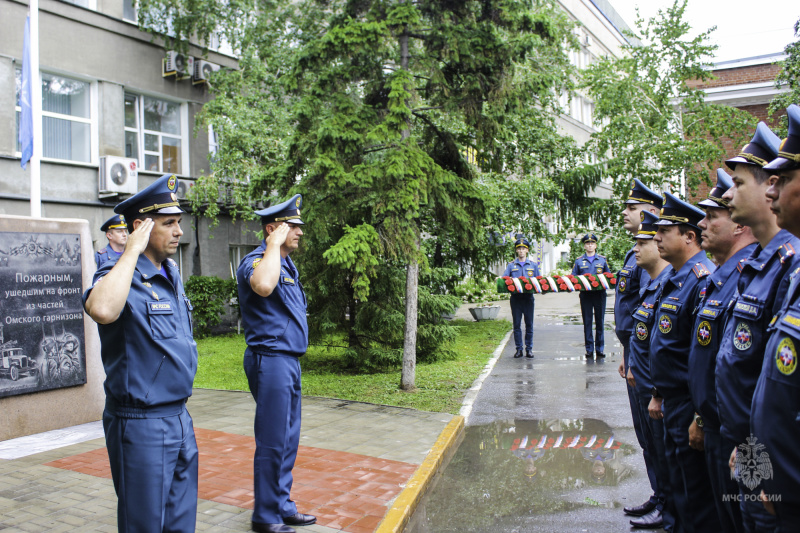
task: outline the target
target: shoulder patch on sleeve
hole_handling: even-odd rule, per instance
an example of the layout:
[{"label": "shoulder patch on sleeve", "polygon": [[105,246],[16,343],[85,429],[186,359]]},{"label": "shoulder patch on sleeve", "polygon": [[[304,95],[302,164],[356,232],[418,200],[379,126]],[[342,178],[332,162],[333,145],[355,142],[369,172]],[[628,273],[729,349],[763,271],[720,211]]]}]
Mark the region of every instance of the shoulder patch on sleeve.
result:
[{"label": "shoulder patch on sleeve", "polygon": [[697,263],[692,270],[697,278],[702,278],[711,274],[711,271],[702,263]]},{"label": "shoulder patch on sleeve", "polygon": [[789,258],[796,254],[792,244],[788,242],[779,247],[778,252],[780,256],[781,263],[783,263]]},{"label": "shoulder patch on sleeve", "polygon": [[261,257],[258,257],[253,260],[252,267],[255,268],[259,265],[262,259]]}]

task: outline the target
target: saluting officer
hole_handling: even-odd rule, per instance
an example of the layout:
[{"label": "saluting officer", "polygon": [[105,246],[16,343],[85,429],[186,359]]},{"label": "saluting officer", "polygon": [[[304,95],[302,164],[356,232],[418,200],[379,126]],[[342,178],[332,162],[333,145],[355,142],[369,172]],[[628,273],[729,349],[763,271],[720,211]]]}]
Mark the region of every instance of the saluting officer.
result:
[{"label": "saluting officer", "polygon": [[[639,291],[649,283],[650,278],[646,270],[638,266],[633,248],[626,253],[623,267],[618,271],[614,307],[615,331],[623,350],[623,357],[618,370],[621,377],[626,378],[629,365],[629,346],[634,327],[632,314],[640,302]],[[655,468],[648,446],[643,426],[647,422],[641,420],[639,404],[634,387],[626,386],[635,434],[642,450],[652,494],[648,500],[642,504],[622,508],[626,515],[639,517],[651,513],[663,497],[657,483]],[[638,235],[641,221],[641,213],[648,212],[656,216],[662,205],[662,196],[648,188],[639,179],[634,179],[623,211],[623,227],[633,236]]]},{"label": "saluting officer", "polygon": [[[725,162],[732,170],[733,185],[722,197],[729,202],[732,221],[749,226],[760,244],[745,264],[741,273],[730,317],[725,328],[716,364],[716,386],[723,444],[732,460],[736,459],[736,450],[739,446],[746,456],[750,429],[750,412],[754,390],[760,373],[767,340],[767,327],[784,300],[800,240],[780,228],[771,207],[772,201],[766,197],[766,190],[778,179],[762,167],[777,156],[779,140],[764,123],[759,123],[751,142],[743,148],[738,156]],[[752,486],[748,472],[738,470],[737,477],[740,493],[740,507],[745,531],[773,531],[777,525],[774,517],[766,512],[757,498],[761,488]]]},{"label": "saluting officer", "polygon": [[128,236],[128,232],[125,220],[123,214],[116,214],[104,222],[100,229],[104,232],[109,243],[95,253],[95,259],[98,269],[105,262],[112,259],[116,259],[123,253]]},{"label": "saluting officer", "polygon": [[706,215],[698,224],[702,232],[702,248],[711,255],[719,268],[708,278],[705,293],[701,300],[693,327],[694,335],[689,360],[689,378],[690,390],[695,409],[695,418],[688,430],[690,444],[693,448],[704,451],[721,530],[727,533],[743,532],[740,510],[727,495],[738,495],[738,486],[731,477],[728,462],[731,450],[724,450],[721,443],[719,431],[720,426],[716,394],[715,373],[716,359],[724,326],[729,314],[728,305],[734,295],[741,270],[745,261],[755,250],[757,242],[749,227],[738,224],[731,220],[727,201],[721,198],[733,184],[731,177],[723,169],[718,169],[716,185],[709,193],[708,198],[697,204],[705,209]]},{"label": "saluting officer", "polygon": [[[606,293],[604,289],[595,291],[580,291],[579,296],[584,330],[586,359],[592,359],[596,350],[597,359],[604,359],[604,333],[603,324],[606,306]],[[577,258],[573,266],[572,275],[576,276],[589,274],[599,276],[606,272],[611,272],[605,257],[596,253],[597,245],[597,237],[593,234],[587,234],[581,238],[585,253]],[[593,338],[592,331],[593,316],[596,327],[596,332]]]},{"label": "saluting officer", "polygon": [[[789,293],[770,327],[761,373],[754,392],[751,413],[751,429],[758,443],[763,444],[765,449],[754,454],[756,464],[764,464],[767,455],[774,475],[763,478],[761,489],[776,512],[780,532],[800,532],[800,425],[797,418],[800,407],[800,374],[797,370],[800,344],[800,308],[798,268],[794,268]],[[800,107],[791,104],[787,110],[789,122],[789,134],[780,146],[777,158],[763,168],[780,176],[774,185],[768,189],[767,194],[772,200],[772,210],[777,216],[778,225],[796,237],[800,237],[800,126]]]},{"label": "saluting officer", "polygon": [[[523,340],[521,326],[523,316],[525,323],[525,337],[524,341],[526,353],[526,357],[531,358],[535,357],[532,350],[533,336],[533,324],[535,303],[533,293],[512,293],[510,299],[510,305],[512,313],[513,333],[516,349],[514,357],[519,358],[523,356]],[[516,259],[507,265],[503,276],[532,278],[540,275],[538,264],[527,258],[530,247],[529,241],[524,238],[518,238],[515,243],[515,249]]]},{"label": "saluting officer", "polygon": [[192,391],[198,356],[192,334],[191,305],[185,294],[177,264],[169,257],[177,251],[181,234],[181,211],[176,194],[178,181],[175,175],[165,175],[143,190],[116,206],[115,212],[123,214],[131,232],[125,250],[118,259],[105,262],[95,274],[93,284],[83,296],[86,312],[97,322],[101,341],[101,356],[106,376],[104,387],[106,395],[103,423],[113,482],[118,498],[118,528],[120,532],[191,532],[195,530],[198,487],[198,454],[192,422],[184,404]]},{"label": "saluting officer", "polygon": [[648,461],[653,466],[648,466],[648,476],[651,468],[655,479],[655,503],[651,506],[644,504],[637,509],[625,509],[626,514],[638,517],[629,522],[636,528],[653,528],[664,527],[670,531],[675,522],[675,511],[669,484],[669,473],[666,467],[666,456],[664,440],[664,426],[662,418],[650,418],[648,409],[650,404],[653,385],[650,375],[650,340],[656,321],[656,311],[664,284],[675,272],[667,261],[662,258],[653,239],[656,233],[658,216],[648,211],[641,211],[641,223],[638,231],[635,235],[636,241],[633,251],[637,268],[645,271],[647,282],[642,286],[640,300],[631,315],[633,322],[633,334],[629,340],[627,378],[629,389],[633,391],[637,411],[636,419],[640,421],[646,466]]},{"label": "saluting officer", "polygon": [[657,327],[653,331],[650,347],[650,366],[653,385],[650,414],[663,417],[665,430],[665,449],[670,478],[670,486],[677,512],[675,529],[696,532],[714,531],[718,522],[703,453],[689,447],[688,429],[694,418],[694,409],[689,392],[688,367],[689,350],[694,333],[691,329],[700,292],[704,286],[704,278],[710,275],[715,268],[700,247],[701,231],[697,225],[704,216],[704,212],[665,191],[665,199],[659,220],[655,223],[658,229],[654,238],[662,258],[670,263],[675,272],[664,284],[659,305],[655,314]]},{"label": "saluting officer", "polygon": [[254,531],[273,533],[290,533],[295,530],[289,526],[304,526],[316,523],[316,517],[300,513],[291,498],[292,474],[299,445],[301,417],[301,369],[299,359],[308,348],[307,300],[295,265],[289,255],[298,248],[304,222],[301,218],[302,196],[298,194],[277,205],[255,212],[260,217],[265,241],[241,261],[237,271],[237,284],[247,348],[244,354],[243,366],[256,404],[255,429],[254,485],[255,499],[251,525]]}]

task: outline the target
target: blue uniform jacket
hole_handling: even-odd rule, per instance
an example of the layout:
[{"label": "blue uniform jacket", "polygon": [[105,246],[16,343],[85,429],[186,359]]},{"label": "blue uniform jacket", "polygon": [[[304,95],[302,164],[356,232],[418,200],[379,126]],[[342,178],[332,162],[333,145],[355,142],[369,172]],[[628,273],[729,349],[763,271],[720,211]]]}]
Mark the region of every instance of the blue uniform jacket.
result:
[{"label": "blue uniform jacket", "polygon": [[694,337],[691,328],[700,292],[705,286],[703,279],[714,271],[715,267],[703,250],[691,257],[669,280],[664,283],[662,295],[655,315],[656,321],[651,339],[650,350],[651,377],[654,385],[664,398],[689,396],[688,361],[691,342]]},{"label": "blue uniform jacket", "polygon": [[95,259],[97,267],[99,268],[106,262],[113,259],[116,260],[121,256],[121,252],[119,253],[115,252],[110,246],[106,246],[101,249],[95,253]]},{"label": "blue uniform jacket", "polygon": [[[101,356],[106,376],[104,387],[107,398],[107,406],[138,408],[158,406],[184,400],[190,396],[197,365],[197,349],[192,333],[191,312],[192,308],[183,286],[177,265],[171,258],[162,263],[170,279],[166,278],[143,253],[138,258],[126,304],[118,319],[111,324],[97,324],[101,342]],[[93,285],[83,295],[84,305],[92,290],[117,262],[113,260],[103,264],[94,276]]]},{"label": "blue uniform jacket", "polygon": [[602,274],[604,272],[610,272],[609,266],[604,256],[597,254],[591,257],[584,254],[577,258],[573,266],[572,275],[576,276],[589,274],[596,275]]},{"label": "blue uniform jacket", "polygon": [[[522,263],[518,258],[508,264],[504,272],[503,277],[508,276],[516,278],[524,276],[529,278],[541,276],[538,264],[527,258]],[[533,297],[533,293],[527,293],[525,294],[512,294],[511,297]]]},{"label": "blue uniform jacket", "polygon": [[664,283],[676,272],[671,266],[667,266],[655,279],[649,280],[640,292],[640,302],[630,318],[634,325],[632,334],[629,341],[630,351],[629,367],[636,382],[636,391],[640,396],[650,397],[653,385],[650,375],[650,339],[656,322],[655,317]]},{"label": "blue uniform jacket", "polygon": [[252,290],[250,282],[254,269],[261,261],[266,248],[266,242],[262,241],[261,246],[246,256],[241,262],[237,270],[237,281],[240,307],[247,345],[258,353],[289,355],[297,357],[301,356],[306,352],[308,345],[308,329],[306,313],[307,305],[306,297],[298,277],[297,269],[289,257],[281,258],[281,271],[279,281],[272,293],[266,298],[258,295]]},{"label": "blue uniform jacket", "polygon": [[768,331],[769,335],[761,370],[754,392],[751,411],[751,429],[758,442],[766,447],[753,455],[758,465],[765,451],[774,472],[773,477],[761,479],[762,487],[766,494],[781,496],[780,504],[782,508],[797,508],[800,504],[800,453],[798,446],[800,442],[800,424],[798,420],[800,409],[800,374],[797,370],[800,345],[800,304],[797,278],[800,273],[800,268],[796,268],[793,274],[792,290]]},{"label": "blue uniform jacket", "polygon": [[754,390],[761,370],[767,339],[767,326],[782,304],[788,290],[789,276],[797,259],[795,252],[800,245],[800,241],[785,230],[781,230],[763,249],[759,246],[744,266],[738,284],[738,291],[723,335],[716,366],[716,386],[721,426],[720,431],[724,437],[737,444],[743,443],[750,434],[750,412]]},{"label": "blue uniform jacket", "polygon": [[721,343],[721,339],[740,275],[747,258],[751,256],[757,245],[753,243],[740,250],[708,277],[705,295],[702,299],[693,326],[694,335],[689,360],[689,382],[692,399],[696,412],[702,416],[705,429],[718,432],[720,426],[716,395],[715,378],[716,357]]},{"label": "blue uniform jacket", "polygon": [[617,275],[614,312],[617,336],[620,341],[627,343],[634,330],[634,320],[632,316],[640,301],[640,289],[648,285],[650,278],[646,271],[636,265],[635,256],[632,248],[626,255],[624,265]]}]

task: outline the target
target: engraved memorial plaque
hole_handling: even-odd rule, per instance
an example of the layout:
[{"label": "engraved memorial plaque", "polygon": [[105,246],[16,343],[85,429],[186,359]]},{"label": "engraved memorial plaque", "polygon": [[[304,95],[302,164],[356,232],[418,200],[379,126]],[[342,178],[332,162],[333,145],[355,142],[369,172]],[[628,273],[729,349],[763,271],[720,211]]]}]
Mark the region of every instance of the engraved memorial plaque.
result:
[{"label": "engraved memorial plaque", "polygon": [[86,383],[86,360],[84,336],[84,313],[82,302],[81,243],[78,234],[0,232],[0,397],[22,394],[79,385]]}]

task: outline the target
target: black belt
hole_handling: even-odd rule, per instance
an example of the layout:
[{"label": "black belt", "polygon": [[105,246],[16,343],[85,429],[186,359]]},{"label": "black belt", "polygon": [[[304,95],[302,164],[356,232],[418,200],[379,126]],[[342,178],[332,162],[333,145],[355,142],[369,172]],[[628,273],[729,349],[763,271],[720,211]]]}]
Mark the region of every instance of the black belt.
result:
[{"label": "black belt", "polygon": [[186,399],[168,403],[151,406],[134,406],[121,404],[112,399],[107,397],[106,400],[105,409],[108,413],[118,417],[142,419],[151,418],[162,418],[179,415],[185,410]]}]

